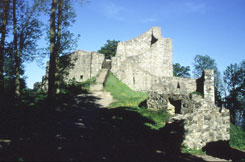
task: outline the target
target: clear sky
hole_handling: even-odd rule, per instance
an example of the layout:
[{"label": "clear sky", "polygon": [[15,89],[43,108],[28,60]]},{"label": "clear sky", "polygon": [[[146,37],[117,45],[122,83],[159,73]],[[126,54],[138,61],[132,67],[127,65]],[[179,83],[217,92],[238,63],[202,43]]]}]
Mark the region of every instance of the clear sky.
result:
[{"label": "clear sky", "polygon": [[[173,62],[192,67],[193,61],[196,54],[207,55],[216,60],[219,69],[222,73],[228,65],[241,62],[245,57],[245,0],[90,0],[90,2],[85,4],[81,7],[77,4],[75,7],[77,15],[76,21],[71,30],[73,33],[82,35],[79,40],[77,49],[88,51],[96,51],[107,42],[105,40],[116,40],[125,41],[136,37],[154,26],[161,27],[163,37],[173,39]],[[25,76],[27,76],[27,87],[32,88],[35,82],[40,81],[45,72],[45,68],[37,65],[36,62],[25,64]],[[40,47],[45,47],[45,40],[40,40]]]}]

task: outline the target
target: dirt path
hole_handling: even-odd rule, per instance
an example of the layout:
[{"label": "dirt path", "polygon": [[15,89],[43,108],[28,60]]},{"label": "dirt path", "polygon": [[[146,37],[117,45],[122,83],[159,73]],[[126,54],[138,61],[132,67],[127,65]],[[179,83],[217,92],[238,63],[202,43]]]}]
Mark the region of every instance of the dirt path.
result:
[{"label": "dirt path", "polygon": [[106,79],[106,78],[109,72],[109,69],[102,69],[100,73],[99,74],[96,79],[96,83],[90,86],[90,91],[91,95],[99,99],[96,102],[96,104],[98,104],[105,108],[109,106],[109,103],[110,105],[113,101],[113,98],[110,93],[104,90],[104,87],[103,89]]}]

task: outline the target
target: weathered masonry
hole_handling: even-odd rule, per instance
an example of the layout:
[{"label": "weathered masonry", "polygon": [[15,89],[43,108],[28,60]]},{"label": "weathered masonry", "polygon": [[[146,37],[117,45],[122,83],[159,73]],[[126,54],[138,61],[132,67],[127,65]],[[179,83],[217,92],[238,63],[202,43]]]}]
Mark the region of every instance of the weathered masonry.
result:
[{"label": "weathered masonry", "polygon": [[[123,82],[136,91],[145,91],[150,93],[147,102],[148,109],[157,110],[167,109],[168,112],[173,115],[169,123],[173,122],[175,120],[184,120],[184,128],[185,132],[184,136],[183,145],[187,146],[188,148],[199,149],[206,145],[209,142],[224,140],[229,140],[230,136],[230,123],[229,110],[225,109],[221,109],[215,106],[214,81],[214,75],[213,70],[204,70],[203,74],[201,78],[195,79],[177,77],[173,76],[172,53],[172,40],[168,38],[162,38],[160,27],[154,27],[149,30],[138,37],[118,44],[116,56],[112,58],[112,67],[111,71]],[[196,94],[202,94],[203,96],[198,95]]]},{"label": "weathered masonry", "polygon": [[[100,71],[105,60],[105,59],[104,55],[96,52],[88,52],[80,50],[74,52],[69,55],[63,56],[61,57],[60,61],[64,63],[62,67],[63,81],[67,82],[70,80],[74,80],[80,82],[82,82],[92,78],[99,74]],[[45,76],[43,76],[42,81],[41,83],[35,83],[34,87],[39,87],[47,92],[48,88],[48,63],[47,63]]]},{"label": "weathered masonry", "polygon": [[[149,96],[146,102],[149,109],[157,111],[158,110],[166,109],[173,116],[168,123],[174,122],[176,120],[183,120],[185,133],[184,136],[183,145],[187,146],[188,148],[199,149],[206,145],[209,142],[230,139],[230,121],[229,110],[216,107],[215,103],[214,84],[214,74],[213,70],[204,70],[202,75],[199,79],[183,78],[173,76],[172,49],[172,40],[168,38],[163,38],[161,32],[161,28],[155,26],[138,37],[118,44],[116,56],[111,59],[111,71],[124,83],[133,90],[149,92]],[[79,82],[89,79],[103,73],[103,67],[109,67],[106,69],[110,69],[110,64],[105,59],[104,55],[94,52],[76,51],[69,55],[61,58],[60,61],[68,61],[69,63],[64,64],[64,81],[68,81],[72,79]],[[42,83],[37,83],[36,86],[40,87],[44,90],[47,90],[48,65],[47,67],[46,74],[43,78]]]},{"label": "weathered masonry", "polygon": [[189,93],[197,91],[204,94],[204,97],[209,99],[214,102],[214,93],[213,76],[213,72],[209,70],[204,71],[203,76],[199,79],[195,79],[176,77],[173,76],[172,49],[172,40],[168,38],[163,38],[161,32],[161,28],[157,27],[154,27],[149,30],[138,37],[124,42],[119,42],[117,50],[116,56],[112,58],[112,67],[111,71],[123,82],[133,89],[137,91],[144,91],[148,92],[152,91],[159,92],[168,92],[177,93],[182,92]]}]

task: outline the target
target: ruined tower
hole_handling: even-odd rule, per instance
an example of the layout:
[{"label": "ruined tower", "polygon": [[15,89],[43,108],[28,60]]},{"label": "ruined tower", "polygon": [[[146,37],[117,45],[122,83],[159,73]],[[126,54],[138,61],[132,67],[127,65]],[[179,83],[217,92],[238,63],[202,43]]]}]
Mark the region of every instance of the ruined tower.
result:
[{"label": "ruined tower", "polygon": [[155,79],[159,77],[173,77],[172,54],[172,40],[168,38],[163,38],[161,32],[161,27],[154,27],[149,30],[138,37],[118,44],[116,56],[112,58],[112,68],[111,70],[117,77],[131,88],[135,90],[146,91],[150,90]]}]

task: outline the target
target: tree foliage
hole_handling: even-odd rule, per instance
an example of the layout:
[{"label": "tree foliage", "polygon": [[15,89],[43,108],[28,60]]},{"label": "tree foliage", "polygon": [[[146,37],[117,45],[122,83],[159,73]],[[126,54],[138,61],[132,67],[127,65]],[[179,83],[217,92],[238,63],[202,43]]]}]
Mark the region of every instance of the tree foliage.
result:
[{"label": "tree foliage", "polygon": [[37,9],[38,3],[34,3],[31,7],[28,2],[28,1],[21,0],[23,1],[12,0],[12,8],[13,40],[13,48],[11,53],[13,53],[14,57],[14,65],[15,87],[15,95],[18,99],[20,96],[20,84],[21,66],[24,61],[29,61],[34,59],[37,49],[37,41],[42,35],[42,24],[40,20],[38,20],[39,13]]},{"label": "tree foliage", "polygon": [[48,98],[49,98],[51,102],[54,99],[61,80],[61,76],[60,71],[59,57],[67,54],[68,51],[69,53],[76,43],[76,37],[74,40],[74,34],[69,31],[68,28],[69,27],[75,22],[75,19],[76,15],[73,6],[73,2],[75,1],[65,0],[52,0],[50,12],[49,11],[50,17],[50,28],[48,33],[49,43],[50,58],[49,65],[48,88]]},{"label": "tree foliage", "polygon": [[196,55],[194,59],[194,65],[193,63],[194,68],[193,72],[194,76],[199,77],[201,77],[202,73],[205,69],[209,69],[214,70],[214,79],[215,91],[215,95],[216,105],[221,106],[222,106],[223,102],[222,100],[222,96],[224,96],[224,88],[223,83],[221,79],[220,73],[217,67],[217,65],[214,59],[207,55]]},{"label": "tree foliage", "polygon": [[[242,123],[242,118],[245,117],[245,60],[244,60],[239,64],[232,64],[229,66],[228,66],[224,72],[224,81],[226,85],[228,93],[228,94],[226,97],[226,106],[229,107],[232,115],[232,122],[235,124],[237,120],[238,125],[241,125]],[[236,121],[236,117],[238,117],[237,119]]]},{"label": "tree foliage", "polygon": [[206,55],[204,56],[200,55],[196,55],[194,59],[194,65],[193,63],[194,68],[193,73],[195,77],[201,77],[203,70],[207,69],[211,69],[214,70],[214,74],[216,75],[220,75],[218,71],[218,69],[214,59],[213,60],[210,56]]},{"label": "tree foliage", "polygon": [[174,63],[176,64],[173,64],[173,75],[178,77],[182,77],[189,78],[191,76],[190,73],[190,67],[188,66],[184,67],[186,66],[182,66],[178,63]]},{"label": "tree foliage", "polygon": [[120,41],[113,40],[111,41],[112,40],[107,40],[107,43],[102,47],[101,48],[98,52],[104,54],[106,59],[112,59],[110,58],[116,55],[117,47],[117,46]]}]

